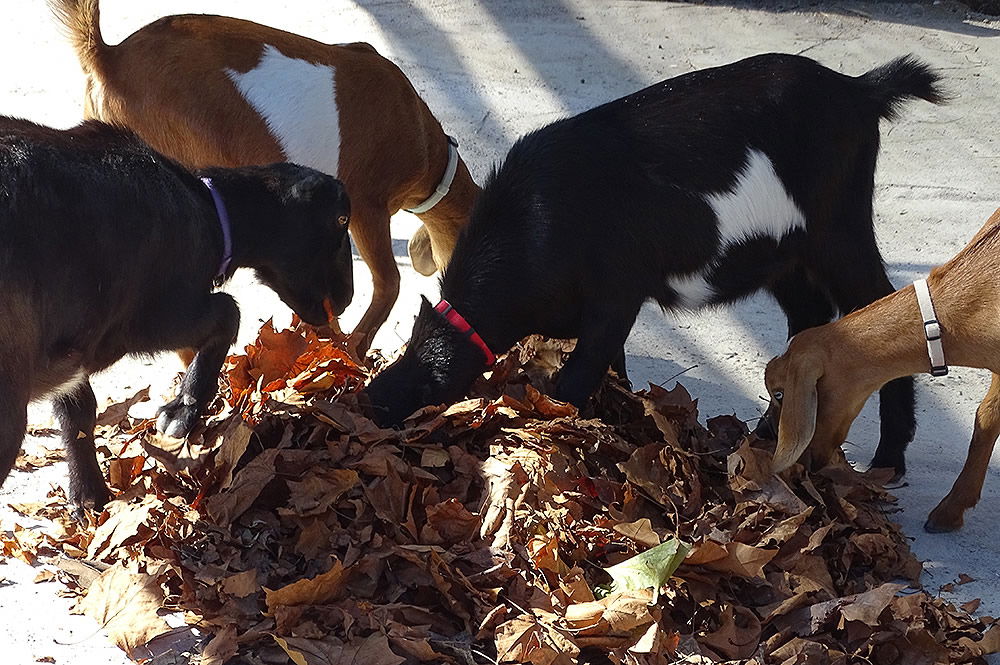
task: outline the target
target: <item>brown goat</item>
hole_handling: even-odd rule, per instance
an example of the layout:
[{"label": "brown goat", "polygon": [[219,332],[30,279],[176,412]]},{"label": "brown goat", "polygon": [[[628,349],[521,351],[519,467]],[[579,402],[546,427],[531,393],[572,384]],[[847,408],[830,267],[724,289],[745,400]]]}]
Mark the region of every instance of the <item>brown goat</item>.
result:
[{"label": "brown goat", "polygon": [[87,78],[85,116],[128,127],[157,150],[192,168],[215,166],[233,167],[291,160],[335,176],[343,182],[352,200],[351,232],[359,252],[373,274],[373,300],[355,330],[354,343],[362,354],[397,300],[400,278],[391,247],[390,216],[399,210],[417,208],[435,194],[453,160],[454,175],[448,194],[420,216],[423,225],[409,245],[414,266],[427,275],[446,264],[479,190],[433,114],[398,67],[364,43],[330,45],[244,20],[210,15],[166,16],[136,31],[117,46],[108,46],[100,36],[98,0],[49,0],[56,15],[66,27]]},{"label": "brown goat", "polygon": [[[821,466],[830,460],[869,396],[890,380],[930,369],[924,325],[912,284],[834,322],[800,332],[790,342],[786,352],[768,363],[764,379],[775,410],[780,409],[777,446],[772,467],[776,473],[790,467],[806,452],[813,466]],[[989,369],[993,380],[977,411],[974,430],[966,462],[951,491],[931,513],[924,527],[929,532],[955,531],[963,525],[963,513],[978,502],[994,446],[1000,431],[1000,295],[995,287],[1000,277],[1000,209],[996,211],[968,245],[946,264],[932,270],[927,280],[940,328],[947,364]]]}]

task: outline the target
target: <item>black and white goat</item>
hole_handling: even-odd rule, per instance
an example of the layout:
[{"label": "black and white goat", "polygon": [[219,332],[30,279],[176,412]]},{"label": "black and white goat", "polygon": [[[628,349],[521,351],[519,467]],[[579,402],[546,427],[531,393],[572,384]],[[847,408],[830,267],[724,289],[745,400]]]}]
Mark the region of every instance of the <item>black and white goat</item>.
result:
[{"label": "black and white goat", "polygon": [[[445,317],[424,301],[404,356],[374,379],[367,390],[381,422],[397,424],[418,407],[460,398],[494,353],[501,353],[530,333],[579,340],[558,379],[556,397],[581,406],[596,388],[609,365],[624,373],[624,343],[643,302],[652,298],[664,308],[692,309],[731,302],[764,288],[773,294],[787,316],[789,336],[863,306],[892,291],[873,232],[872,197],[881,118],[893,119],[902,100],[915,97],[941,103],[936,72],[907,56],[857,77],[845,76],[798,55],[767,54],[673,78],[581,114],[551,124],[520,138],[487,183],[441,281],[442,298],[453,308]],[[914,431],[912,378],[890,382],[881,391],[882,434],[874,464],[904,470],[904,450]],[[477,344],[450,322],[464,317],[485,344]]]},{"label": "black and white goat", "polygon": [[238,330],[239,312],[233,298],[212,288],[216,279],[228,279],[237,267],[249,267],[309,324],[322,325],[347,306],[353,293],[352,264],[347,228],[349,202],[340,181],[311,169],[290,164],[202,171],[209,183],[147,147],[130,132],[92,121],[62,132],[21,120],[0,117],[0,484],[8,475],[24,438],[29,400],[52,395],[67,451],[70,475],[69,498],[78,507],[101,507],[109,496],[93,450],[97,402],[87,377],[127,355],[190,348],[198,350],[184,377],[177,398],[161,409],[157,429],[174,436],[187,435],[216,391],[218,373]]}]

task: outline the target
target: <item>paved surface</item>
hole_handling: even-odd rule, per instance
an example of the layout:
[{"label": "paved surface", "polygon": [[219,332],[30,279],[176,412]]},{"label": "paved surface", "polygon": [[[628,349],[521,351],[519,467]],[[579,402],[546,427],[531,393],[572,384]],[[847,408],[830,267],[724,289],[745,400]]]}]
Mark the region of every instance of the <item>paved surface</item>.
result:
[{"label": "paved surface", "polygon": [[[610,0],[407,1],[294,0],[251,3],[228,0],[103,0],[103,34],[111,44],[162,14],[207,11],[248,18],[329,42],[368,40],[406,71],[450,133],[458,137],[473,174],[479,180],[519,134],[567,114],[578,112],[666,77],[768,51],[804,53],[833,68],[855,75],[903,53],[913,52],[942,71],[954,100],[947,108],[912,102],[898,123],[884,127],[876,197],[878,235],[894,284],[903,285],[954,255],[1000,203],[1000,144],[995,126],[1000,106],[1000,21],[969,15],[955,3],[833,2],[769,2],[767,12],[742,2],[691,4]],[[963,461],[976,404],[985,392],[987,373],[960,369],[943,379],[919,378],[918,433],[910,451],[908,485],[899,489],[902,522],[927,570],[923,581],[932,592],[964,572],[977,581],[958,588],[957,599],[983,598],[982,612],[1000,614],[997,531],[1000,502],[1000,455],[995,455],[981,504],[958,535],[927,535],[920,529],[926,515],[949,488]],[[730,412],[751,420],[763,407],[762,369],[767,359],[783,350],[785,323],[775,302],[760,296],[734,308],[695,315],[662,315],[654,307],[644,311],[628,343],[629,363],[635,383],[668,381],[688,368],[681,380],[699,400],[703,416]],[[0,112],[65,127],[80,119],[82,80],[76,61],[40,0],[8,4],[0,31],[0,61],[6,63],[0,85]],[[56,584],[31,584],[36,571],[11,562],[0,567],[0,631],[4,631],[5,663],[26,664],[46,655],[76,665],[127,663],[86,618],[69,616]],[[397,252],[404,274],[403,295],[375,345],[393,352],[408,336],[420,293],[436,296],[436,280],[418,276],[408,268],[404,242],[414,228],[413,218],[401,213],[394,222]],[[179,367],[171,357],[122,363],[93,381],[99,397],[120,397],[150,382],[162,391]],[[58,466],[32,474],[14,473],[0,492],[0,528],[9,528],[15,517],[5,504],[12,501],[41,499],[50,483],[63,483],[65,469]],[[241,342],[251,339],[261,318],[289,316],[274,296],[243,274],[230,286],[245,311]],[[872,403],[851,431],[848,455],[864,464],[870,458],[878,432]],[[356,298],[345,319],[348,324],[358,319],[371,293],[367,269],[358,261]],[[32,422],[44,426],[51,417],[46,406],[32,407]],[[27,445],[56,444],[50,439],[29,441]]]}]

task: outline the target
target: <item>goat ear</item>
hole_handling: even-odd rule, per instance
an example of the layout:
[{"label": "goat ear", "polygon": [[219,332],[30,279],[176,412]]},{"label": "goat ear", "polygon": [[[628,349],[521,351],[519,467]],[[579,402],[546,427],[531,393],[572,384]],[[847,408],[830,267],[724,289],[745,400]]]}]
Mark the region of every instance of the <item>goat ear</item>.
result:
[{"label": "goat ear", "polygon": [[317,191],[321,190],[323,186],[328,185],[326,177],[317,172],[308,172],[295,181],[290,187],[288,191],[288,198],[294,201],[302,202],[311,200],[315,195]]},{"label": "goat ear", "polygon": [[433,307],[428,299],[421,293],[421,300],[420,313],[422,314],[425,312],[430,313],[433,309]]},{"label": "goat ear", "polygon": [[772,464],[772,471],[777,473],[791,467],[808,447],[815,433],[818,407],[818,395],[817,384],[821,374],[821,365],[806,356],[792,362],[785,380],[778,427],[778,441]]},{"label": "goat ear", "polygon": [[338,216],[342,215],[349,217],[350,213],[350,203],[343,185],[339,180],[320,172],[312,171],[306,173],[290,186],[288,191],[287,198],[292,201],[309,204],[317,200],[324,205],[333,204],[339,209]]}]

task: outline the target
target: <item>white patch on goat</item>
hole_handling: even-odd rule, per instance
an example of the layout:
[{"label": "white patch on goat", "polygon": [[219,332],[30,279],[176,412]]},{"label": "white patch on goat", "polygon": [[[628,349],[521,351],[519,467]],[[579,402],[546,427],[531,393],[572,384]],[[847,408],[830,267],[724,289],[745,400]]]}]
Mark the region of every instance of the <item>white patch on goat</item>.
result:
[{"label": "white patch on goat", "polygon": [[55,396],[67,394],[76,389],[88,376],[82,368],[77,368],[69,378],[51,390],[49,394]]},{"label": "white patch on goat", "polygon": [[779,240],[795,228],[805,229],[805,216],[789,195],[768,157],[762,151],[751,149],[747,153],[746,162],[737,177],[736,185],[731,191],[706,195],[705,199],[712,206],[717,218],[721,249],[744,240],[765,236]]},{"label": "white patch on goat", "polygon": [[769,237],[779,241],[795,228],[805,229],[806,222],[804,214],[790,196],[768,157],[761,151],[750,148],[733,188],[724,192],[705,194],[704,198],[714,211],[717,220],[719,245],[715,257],[696,273],[668,278],[668,285],[677,292],[679,306],[690,309],[695,309],[710,302],[716,294],[707,277],[733,244],[756,238]]},{"label": "white patch on goat", "polygon": [[288,57],[271,45],[265,45],[260,60],[254,68],[244,73],[227,68],[226,73],[246,100],[261,116],[278,142],[288,161],[311,167],[336,177],[338,169],[340,145],[339,114],[336,101],[335,74],[333,67]]},{"label": "white patch on goat", "polygon": [[705,276],[704,270],[688,275],[668,278],[668,284],[677,294],[679,299],[678,306],[690,309],[697,309],[710,301],[714,295],[714,291]]}]

